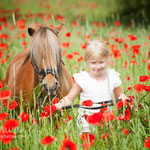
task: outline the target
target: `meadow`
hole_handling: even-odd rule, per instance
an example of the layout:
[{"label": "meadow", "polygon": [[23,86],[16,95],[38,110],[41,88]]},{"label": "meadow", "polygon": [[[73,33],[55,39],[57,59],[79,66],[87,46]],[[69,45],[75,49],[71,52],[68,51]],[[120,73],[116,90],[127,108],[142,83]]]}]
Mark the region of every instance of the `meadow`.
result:
[{"label": "meadow", "polygon": [[[16,150],[37,149],[44,150],[48,149],[71,150],[108,150],[145,150],[150,148],[150,65],[148,65],[148,53],[150,50],[150,25],[141,26],[137,26],[133,18],[132,18],[129,26],[124,26],[117,17],[110,21],[106,20],[107,13],[110,13],[114,8],[113,3],[111,9],[105,12],[105,5],[97,5],[97,1],[91,2],[90,0],[82,2],[73,1],[64,5],[64,1],[58,1],[58,4],[51,2],[43,1],[39,1],[34,5],[35,1],[32,2],[23,0],[19,2],[17,0],[9,4],[9,9],[7,9],[8,1],[7,1],[0,5],[4,9],[0,9],[0,149],[7,150]],[[6,70],[9,63],[15,55],[22,51],[27,51],[29,46],[30,38],[27,32],[28,26],[32,23],[38,23],[53,27],[61,23],[64,22],[64,26],[59,35],[62,46],[62,59],[72,75],[77,72],[83,69],[87,69],[84,60],[84,52],[87,42],[94,39],[102,40],[106,42],[110,50],[110,60],[109,67],[114,69],[120,73],[122,82],[122,89],[126,95],[130,98],[131,102],[120,102],[113,107],[113,113],[102,113],[103,117],[97,122],[90,122],[96,126],[95,132],[87,135],[79,133],[76,123],[76,119],[78,115],[78,108],[73,108],[60,113],[56,110],[51,109],[54,114],[50,115],[50,106],[55,104],[58,99],[51,100],[51,104],[47,105],[44,110],[37,109],[36,114],[36,119],[29,108],[25,113],[23,109],[20,109],[19,115],[14,109],[19,106],[14,100],[10,98],[11,93],[7,88],[5,80]],[[97,19],[100,17],[98,13],[100,7],[102,10],[101,19]],[[80,103],[78,97],[74,102],[74,104]],[[35,101],[39,101],[38,94],[35,97]]]}]

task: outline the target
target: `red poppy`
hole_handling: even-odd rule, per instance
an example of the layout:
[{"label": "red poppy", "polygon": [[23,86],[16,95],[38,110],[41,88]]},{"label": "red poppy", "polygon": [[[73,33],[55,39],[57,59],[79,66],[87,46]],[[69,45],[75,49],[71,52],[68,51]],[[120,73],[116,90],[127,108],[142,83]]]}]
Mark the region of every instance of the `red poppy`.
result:
[{"label": "red poppy", "polygon": [[52,103],[53,104],[55,104],[59,102],[59,99],[57,98],[55,98]]},{"label": "red poppy", "polygon": [[102,120],[103,116],[102,114],[98,113],[93,113],[93,114],[88,116],[88,114],[87,116],[86,114],[82,116],[85,117],[86,121],[91,124],[98,126],[100,125],[100,121]]},{"label": "red poppy", "polygon": [[71,33],[69,31],[67,34],[66,32],[66,37],[70,37],[71,35]]},{"label": "red poppy", "polygon": [[103,123],[107,121],[108,122],[114,119],[115,117],[115,116],[112,112],[111,114],[111,110],[109,110],[104,112],[103,113]]},{"label": "red poppy", "polygon": [[130,80],[130,76],[126,76],[126,80],[130,81],[128,80]]},{"label": "red poppy", "polygon": [[47,137],[41,138],[41,143],[44,145],[50,145],[54,139],[54,138],[50,136],[45,136]]},{"label": "red poppy", "polygon": [[46,112],[42,112],[40,116],[41,116],[41,118],[42,120],[45,116],[45,118],[50,117],[50,113]]},{"label": "red poppy", "polygon": [[15,109],[18,105],[19,104],[15,101],[11,101],[13,102],[10,104],[8,109],[11,110]]},{"label": "red poppy", "polygon": [[69,42],[63,42],[62,45],[64,48],[69,48],[71,43]]},{"label": "red poppy", "polygon": [[122,133],[123,131],[124,135],[128,135],[129,134],[129,130],[125,128],[121,131]]},{"label": "red poppy", "polygon": [[7,99],[9,99],[10,95],[11,97],[12,92],[9,90],[2,90],[4,91],[0,91],[0,100]]},{"label": "red poppy", "polygon": [[76,22],[72,22],[72,26],[77,27],[78,25],[78,23]]},{"label": "red poppy", "polygon": [[86,39],[90,39],[91,38],[90,35],[85,35],[84,39],[85,38]]},{"label": "red poppy", "polygon": [[5,113],[1,113],[0,116],[0,120],[3,121],[6,119],[9,114],[4,112]]},{"label": "red poppy", "polygon": [[144,147],[150,148],[150,139],[146,141],[144,145],[146,146]]},{"label": "red poppy", "polygon": [[3,128],[7,130],[7,131],[12,130],[17,127],[18,127],[20,123],[19,122],[19,121],[14,119],[10,119],[6,121],[3,123]]},{"label": "red poppy", "polygon": [[144,82],[148,80],[148,76],[144,75],[142,76],[140,76],[139,79],[140,82]]},{"label": "red poppy", "polygon": [[115,26],[119,26],[120,24],[120,22],[119,21],[115,21],[114,24]]},{"label": "red poppy", "polygon": [[21,26],[25,24],[25,19],[23,19],[16,22],[17,27],[18,26]]},{"label": "red poppy", "polygon": [[126,121],[130,119],[130,111],[129,110],[125,110],[124,120]]},{"label": "red poppy", "polygon": [[133,49],[137,49],[141,48],[141,45],[134,45],[130,47]]},{"label": "red poppy", "polygon": [[91,142],[95,141],[95,135],[94,135],[90,133],[84,133],[81,135],[81,139],[84,141],[88,141],[89,140]]},{"label": "red poppy", "polygon": [[133,88],[139,93],[141,93],[144,89],[144,85],[140,84],[135,84]]},{"label": "red poppy", "polygon": [[109,137],[109,133],[106,133],[106,135],[104,134],[102,134],[102,139],[104,140],[106,140],[104,139]]},{"label": "red poppy", "polygon": [[50,105],[52,106],[46,106],[44,107],[45,111],[49,113],[50,115],[50,112],[52,116],[53,114],[53,112],[57,109],[55,105]]},{"label": "red poppy", "polygon": [[70,55],[67,55],[67,57],[69,60],[73,59],[74,56],[72,54],[68,54]]},{"label": "red poppy", "polygon": [[132,89],[131,85],[130,87],[129,85],[127,88],[128,91],[131,91]]},{"label": "red poppy", "polygon": [[21,149],[14,147],[16,148],[9,148],[9,150],[19,150]]},{"label": "red poppy", "polygon": [[19,150],[21,149],[14,147],[16,148],[9,148],[9,150]]},{"label": "red poppy", "polygon": [[77,150],[77,145],[73,142],[69,140],[71,139],[66,139],[62,141],[64,143],[60,146],[59,150],[67,150],[65,149],[73,150]]},{"label": "red poppy", "polygon": [[123,101],[122,100],[117,103],[117,108],[118,110],[123,107]]},{"label": "red poppy", "polygon": [[77,62],[80,62],[84,59],[83,56],[80,56],[77,60]]},{"label": "red poppy", "polygon": [[83,101],[82,104],[82,105],[87,106],[93,106],[93,104],[92,100],[85,100],[87,101]]},{"label": "red poppy", "polygon": [[5,85],[5,83],[2,83],[0,80],[0,89],[4,89],[3,88]]},{"label": "red poppy", "polygon": [[68,117],[67,115],[68,121],[72,120],[72,118],[69,114]]},{"label": "red poppy", "polygon": [[22,31],[21,36],[24,40],[26,36],[26,34],[27,33],[23,32]]},{"label": "red poppy", "polygon": [[93,144],[94,146],[94,142],[88,142],[88,141],[84,143],[83,146],[84,148],[88,148],[86,149],[84,150],[88,150],[89,146],[90,148]]},{"label": "red poppy", "polygon": [[4,142],[2,143],[4,144],[8,144],[12,141],[15,136],[15,134],[8,131],[6,131],[0,130],[0,141]]},{"label": "red poppy", "polygon": [[149,63],[147,69],[150,70],[150,65]]},{"label": "red poppy", "polygon": [[62,21],[60,22],[64,21],[65,17],[60,15],[57,16],[57,17],[59,21]]},{"label": "red poppy", "polygon": [[25,46],[27,45],[27,42],[22,42],[22,45]]},{"label": "red poppy", "polygon": [[137,38],[137,37],[131,34],[128,35],[128,36],[131,41],[138,39]]},{"label": "red poppy", "polygon": [[144,86],[144,90],[147,92],[150,92],[150,86]]},{"label": "red poppy", "polygon": [[22,118],[22,122],[27,122],[25,121],[29,120],[29,114],[27,113],[26,115],[25,112],[21,113],[18,117],[18,118]]}]

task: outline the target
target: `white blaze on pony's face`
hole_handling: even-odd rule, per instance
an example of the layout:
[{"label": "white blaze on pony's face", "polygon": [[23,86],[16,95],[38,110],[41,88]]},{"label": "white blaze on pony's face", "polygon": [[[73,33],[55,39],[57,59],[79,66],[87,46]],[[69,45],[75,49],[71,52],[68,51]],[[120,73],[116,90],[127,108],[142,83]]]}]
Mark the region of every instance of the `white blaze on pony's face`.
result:
[{"label": "white blaze on pony's face", "polygon": [[58,88],[59,84],[58,83],[59,78],[59,74],[61,67],[61,48],[58,36],[57,35],[61,29],[63,25],[64,24],[61,24],[58,26],[54,28],[51,28],[40,26],[37,24],[33,26],[35,27],[33,28],[28,28],[28,31],[31,37],[32,37],[31,42],[30,48],[29,49],[31,58],[31,62],[33,66],[35,72],[41,79],[41,81],[43,85],[43,89],[45,89],[49,95],[56,95]]}]

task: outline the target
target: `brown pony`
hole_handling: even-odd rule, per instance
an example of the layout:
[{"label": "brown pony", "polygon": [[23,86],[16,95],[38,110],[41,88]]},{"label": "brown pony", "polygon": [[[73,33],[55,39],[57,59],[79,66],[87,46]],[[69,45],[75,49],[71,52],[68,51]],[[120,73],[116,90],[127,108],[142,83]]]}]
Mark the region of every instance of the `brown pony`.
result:
[{"label": "brown pony", "polygon": [[49,95],[49,99],[52,99],[54,97],[62,98],[64,96],[68,93],[72,85],[72,80],[69,72],[64,64],[61,59],[61,47],[60,42],[58,36],[58,34],[61,29],[63,25],[62,23],[58,26],[54,28],[44,27],[46,26],[41,26],[37,24],[34,24],[28,28],[28,32],[31,37],[31,43],[30,41],[29,51],[24,51],[15,56],[8,66],[6,74],[6,79],[8,86],[8,90],[9,88],[12,92],[12,98],[16,98],[15,99],[19,104],[20,102],[21,96],[23,100],[22,105],[24,109],[28,100],[31,109],[34,105],[34,90],[41,82],[42,86],[42,90],[41,88],[42,93],[40,97],[42,101],[45,95]]}]

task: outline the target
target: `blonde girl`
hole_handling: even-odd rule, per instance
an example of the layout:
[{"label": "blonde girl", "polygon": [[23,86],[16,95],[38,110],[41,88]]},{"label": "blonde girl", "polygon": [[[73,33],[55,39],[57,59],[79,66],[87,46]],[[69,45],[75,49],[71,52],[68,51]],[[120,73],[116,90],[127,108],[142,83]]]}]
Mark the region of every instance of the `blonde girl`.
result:
[{"label": "blonde girl", "polygon": [[[121,90],[121,81],[119,77],[119,73],[118,73],[113,69],[111,69],[107,68],[108,61],[109,57],[109,50],[107,46],[104,42],[97,40],[95,40],[88,42],[85,50],[85,54],[84,58],[87,65],[89,69],[88,71],[81,71],[78,73],[73,74],[75,81],[72,88],[70,91],[67,96],[60,100],[60,102],[56,104],[57,109],[62,109],[62,107],[70,105],[76,98],[80,93],[80,102],[82,102],[88,100],[92,100],[93,102],[94,103],[106,101],[112,99],[113,92],[116,98],[117,99],[123,99],[123,100],[127,99],[126,95],[123,94]],[[90,115],[94,113],[99,112],[99,110],[86,110],[82,108],[79,108],[78,113],[79,111],[79,115],[77,121],[78,126],[80,131],[85,132],[91,132],[91,127],[87,122],[83,116],[85,114]],[[93,107],[97,106],[101,106],[98,104],[94,104]],[[93,126],[92,129],[94,129]]]}]

